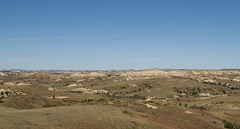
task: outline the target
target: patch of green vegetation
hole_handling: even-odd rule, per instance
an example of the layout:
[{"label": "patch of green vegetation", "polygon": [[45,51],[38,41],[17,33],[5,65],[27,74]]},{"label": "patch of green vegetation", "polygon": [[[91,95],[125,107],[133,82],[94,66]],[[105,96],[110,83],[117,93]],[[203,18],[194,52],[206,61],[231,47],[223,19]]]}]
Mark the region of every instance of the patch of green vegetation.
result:
[{"label": "patch of green vegetation", "polygon": [[59,105],[53,105],[47,104],[42,107],[55,107]]},{"label": "patch of green vegetation", "polygon": [[192,105],[194,106],[189,106],[189,108],[196,109],[200,109],[202,112],[202,110],[206,110],[206,108],[202,106],[198,107],[200,106]]},{"label": "patch of green vegetation", "polygon": [[112,98],[111,97],[110,101],[116,101],[116,99]]},{"label": "patch of green vegetation", "polygon": [[80,100],[74,100],[66,98],[64,99],[62,99],[62,101],[69,104],[74,103],[82,103],[82,101]]},{"label": "patch of green vegetation", "polygon": [[190,120],[180,119],[181,122],[187,123],[191,123],[191,121]]},{"label": "patch of green vegetation", "polygon": [[142,117],[148,118],[147,117],[149,116],[143,115],[139,115]]},{"label": "patch of green vegetation", "polygon": [[228,123],[227,121],[224,125],[224,127],[229,129],[233,129],[233,124],[232,123],[228,121]]},{"label": "patch of green vegetation", "polygon": [[130,111],[125,110],[123,111],[122,112],[122,113],[127,114],[133,114],[129,112]]},{"label": "patch of green vegetation", "polygon": [[102,101],[106,101],[106,99],[104,98],[102,98],[98,100],[98,102]]},{"label": "patch of green vegetation", "polygon": [[238,125],[237,125],[233,128],[238,129],[240,129],[240,126]]},{"label": "patch of green vegetation", "polygon": [[146,112],[143,110],[137,110],[137,112]]},{"label": "patch of green vegetation", "polygon": [[152,112],[153,115],[157,117],[159,117],[156,112]]},{"label": "patch of green vegetation", "polygon": [[147,98],[145,96],[135,95],[129,98],[136,99],[140,99],[145,100]]},{"label": "patch of green vegetation", "polygon": [[94,100],[92,99],[86,99],[81,102],[92,102]]},{"label": "patch of green vegetation", "polygon": [[24,120],[18,117],[11,117],[11,119],[19,122],[23,122]]}]

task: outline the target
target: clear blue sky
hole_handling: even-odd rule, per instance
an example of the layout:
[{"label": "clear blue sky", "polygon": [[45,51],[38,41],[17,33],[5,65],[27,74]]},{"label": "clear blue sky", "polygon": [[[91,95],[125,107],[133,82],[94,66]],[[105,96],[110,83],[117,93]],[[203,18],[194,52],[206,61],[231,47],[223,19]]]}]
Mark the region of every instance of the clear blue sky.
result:
[{"label": "clear blue sky", "polygon": [[96,70],[125,69],[142,69],[156,67],[160,68],[187,69],[240,68],[240,0],[37,0],[0,0],[0,69],[43,69]]}]

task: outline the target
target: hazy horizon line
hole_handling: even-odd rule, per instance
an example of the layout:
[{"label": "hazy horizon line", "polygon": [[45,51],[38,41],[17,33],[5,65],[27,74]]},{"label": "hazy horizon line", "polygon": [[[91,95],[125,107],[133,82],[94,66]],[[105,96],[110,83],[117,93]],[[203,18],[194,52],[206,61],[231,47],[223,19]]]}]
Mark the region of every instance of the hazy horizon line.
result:
[{"label": "hazy horizon line", "polygon": [[[138,69],[134,69],[128,68],[130,69],[1,69],[0,71],[108,71],[121,70],[119,71],[124,70],[122,71],[127,70],[134,70],[136,71],[141,70],[154,69],[152,68]],[[203,68],[158,68],[156,69],[163,70],[240,70],[240,68],[211,68],[207,69]]]}]

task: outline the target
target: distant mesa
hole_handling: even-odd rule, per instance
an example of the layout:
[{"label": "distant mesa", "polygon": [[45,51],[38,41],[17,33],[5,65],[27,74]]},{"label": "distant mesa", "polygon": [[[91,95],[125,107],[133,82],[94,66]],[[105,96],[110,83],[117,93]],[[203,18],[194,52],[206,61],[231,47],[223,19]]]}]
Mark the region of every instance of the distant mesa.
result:
[{"label": "distant mesa", "polygon": [[157,68],[152,68],[150,69],[146,69],[142,71],[159,71],[159,69]]},{"label": "distant mesa", "polygon": [[151,71],[158,71],[160,69],[156,68],[152,68],[152,69],[149,70]]}]

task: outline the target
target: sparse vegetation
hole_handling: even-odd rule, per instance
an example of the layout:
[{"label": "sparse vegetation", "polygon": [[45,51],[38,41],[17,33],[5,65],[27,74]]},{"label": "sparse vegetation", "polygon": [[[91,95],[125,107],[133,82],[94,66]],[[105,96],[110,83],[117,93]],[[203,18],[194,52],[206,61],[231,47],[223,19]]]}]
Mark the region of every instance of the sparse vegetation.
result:
[{"label": "sparse vegetation", "polygon": [[106,101],[106,99],[102,98],[98,100],[99,102],[102,101]]},{"label": "sparse vegetation", "polygon": [[[240,89],[233,89],[219,84],[215,85],[203,82],[205,80],[199,80],[201,74],[194,75],[189,71],[185,71],[191,73],[183,76],[172,76],[168,75],[171,71],[162,76],[140,76],[136,75],[132,76],[120,76],[121,71],[116,73],[106,72],[105,76],[97,77],[89,77],[89,72],[81,73],[81,77],[74,77],[73,74],[55,74],[51,73],[39,74],[30,74],[27,76],[21,74],[2,78],[0,80],[11,82],[18,82],[28,80],[31,85],[21,86],[16,85],[10,86],[4,85],[0,85],[0,107],[2,112],[0,112],[0,119],[11,122],[10,115],[17,116],[6,109],[8,108],[15,108],[14,113],[19,114],[18,109],[29,109],[21,118],[22,122],[26,119],[30,122],[25,123],[30,127],[37,122],[29,120],[27,116],[30,116],[36,112],[43,112],[42,119],[51,120],[56,118],[63,122],[60,127],[65,129],[67,124],[61,118],[71,118],[78,128],[78,121],[88,119],[86,123],[90,123],[88,117],[95,121],[99,121],[98,126],[108,122],[110,117],[117,127],[132,128],[140,128],[144,125],[147,128],[157,128],[161,127],[178,128],[176,125],[182,125],[183,128],[187,128],[189,125],[194,128],[205,128],[203,127],[215,128],[219,127],[219,120],[228,118],[233,123],[232,126],[225,120],[223,126],[227,128],[238,128],[237,123],[240,119],[235,116],[240,115],[238,102]],[[221,84],[240,85],[240,82],[217,79],[223,82]],[[211,78],[224,77],[227,75],[207,75],[203,78]],[[169,125],[161,121],[167,120],[171,123]],[[6,115],[9,119],[4,119],[1,115]],[[137,124],[130,122],[134,119]],[[237,75],[231,75],[233,79]],[[40,124],[36,127],[42,126],[41,121]],[[87,73],[86,77],[82,76]],[[231,97],[227,95],[231,93]],[[125,121],[121,123],[117,121]],[[212,121],[205,121],[209,119]],[[70,109],[74,109],[72,112]],[[76,126],[70,126],[74,128]]]}]

